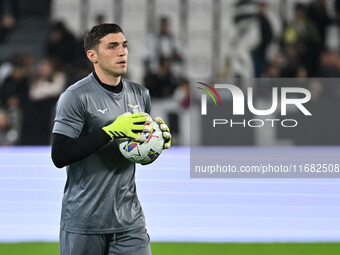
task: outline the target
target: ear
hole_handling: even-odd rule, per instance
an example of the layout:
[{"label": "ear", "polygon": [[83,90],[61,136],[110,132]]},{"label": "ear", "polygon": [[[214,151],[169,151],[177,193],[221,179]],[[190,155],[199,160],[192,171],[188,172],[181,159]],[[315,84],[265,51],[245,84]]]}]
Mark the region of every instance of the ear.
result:
[{"label": "ear", "polygon": [[86,54],[88,58],[91,62],[95,64],[98,63],[97,56],[97,52],[95,50],[91,49],[87,51]]}]

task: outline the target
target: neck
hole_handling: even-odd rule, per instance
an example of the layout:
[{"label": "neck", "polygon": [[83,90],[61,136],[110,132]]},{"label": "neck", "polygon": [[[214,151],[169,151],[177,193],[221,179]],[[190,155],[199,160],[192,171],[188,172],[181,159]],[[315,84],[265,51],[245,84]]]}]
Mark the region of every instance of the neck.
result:
[{"label": "neck", "polygon": [[121,76],[114,76],[107,74],[101,70],[96,69],[98,68],[93,68],[95,69],[95,72],[100,80],[102,82],[108,85],[112,86],[116,86],[120,83],[121,79]]}]

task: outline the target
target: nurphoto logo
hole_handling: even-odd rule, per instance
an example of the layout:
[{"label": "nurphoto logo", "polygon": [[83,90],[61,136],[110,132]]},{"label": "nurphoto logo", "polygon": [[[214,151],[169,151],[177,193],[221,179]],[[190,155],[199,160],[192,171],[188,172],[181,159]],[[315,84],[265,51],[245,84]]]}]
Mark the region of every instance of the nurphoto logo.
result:
[{"label": "nurphoto logo", "polygon": [[[282,88],[274,87],[272,88],[271,105],[268,109],[256,109],[254,105],[254,95],[252,86],[247,88],[247,101],[245,98],[243,91],[237,86],[230,84],[214,84],[214,87],[208,84],[201,82],[196,82],[206,87],[207,88],[196,87],[205,92],[201,97],[201,115],[208,115],[207,93],[210,96],[216,106],[218,105],[213,94],[209,91],[212,91],[220,102],[221,107],[223,106],[221,98],[216,89],[222,89],[232,94],[232,114],[240,116],[245,115],[245,104],[247,103],[248,110],[254,115],[261,116],[265,116],[273,114],[279,107],[281,117],[287,115],[287,105],[293,105],[306,116],[312,116],[311,112],[303,105],[311,100],[311,92],[307,89],[299,87],[280,87]],[[237,121],[237,122],[232,119],[214,118],[212,122],[212,126],[215,127],[218,125],[228,125],[231,127],[238,126],[258,128],[264,126],[268,122],[273,128],[277,122],[280,123],[282,127],[294,127],[298,125],[297,119],[278,119],[274,118],[268,119],[253,119]]]}]

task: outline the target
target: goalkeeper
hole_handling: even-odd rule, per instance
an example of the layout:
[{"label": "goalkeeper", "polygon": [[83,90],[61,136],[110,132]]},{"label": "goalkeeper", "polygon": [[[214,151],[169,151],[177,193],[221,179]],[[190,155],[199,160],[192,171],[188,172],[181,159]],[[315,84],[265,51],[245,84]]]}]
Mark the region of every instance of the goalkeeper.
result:
[{"label": "goalkeeper", "polygon": [[[93,255],[116,254],[151,254],[149,239],[145,225],[144,214],[136,193],[135,176],[135,164],[125,159],[121,154],[115,140],[123,138],[132,138],[138,141],[142,141],[144,137],[137,134],[145,128],[144,124],[151,122],[150,114],[151,108],[149,92],[146,88],[121,77],[127,71],[128,43],[121,28],[115,24],[103,24],[93,27],[86,35],[84,39],[84,46],[87,57],[93,63],[94,71],[89,75],[68,88],[60,97],[57,104],[55,121],[53,130],[52,153],[52,158],[55,165],[60,168],[66,166],[67,177],[62,204],[60,236],[60,255],[67,255],[89,254]],[[171,144],[171,136],[168,128],[160,118],[156,118],[163,132],[165,139],[165,148],[169,148]]]}]

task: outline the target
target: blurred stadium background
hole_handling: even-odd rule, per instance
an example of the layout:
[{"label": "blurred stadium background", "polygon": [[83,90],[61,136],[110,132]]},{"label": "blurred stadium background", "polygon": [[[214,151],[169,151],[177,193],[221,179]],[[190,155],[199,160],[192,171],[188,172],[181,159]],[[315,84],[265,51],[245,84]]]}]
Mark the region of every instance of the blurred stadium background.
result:
[{"label": "blurred stadium background", "polygon": [[[2,0],[0,6],[0,223],[0,254],[29,254],[27,246],[16,246],[25,250],[11,253],[15,246],[1,250],[5,243],[20,242],[57,242],[58,238],[61,199],[65,180],[65,171],[56,169],[50,159],[50,135],[54,113],[54,106],[60,94],[75,81],[91,72],[91,66],[83,54],[82,37],[92,25],[103,22],[114,22],[121,25],[129,42],[129,68],[127,77],[150,88],[153,105],[152,116],[161,115],[170,126],[174,136],[174,148],[165,152],[153,165],[137,168],[137,186],[146,216],[148,228],[157,254],[182,254],[282,254],[315,254],[339,254],[340,248],[334,244],[340,241],[339,179],[190,179],[189,162],[190,131],[201,135],[201,124],[190,127],[189,108],[190,102],[189,89],[190,79],[215,77],[224,78],[237,77],[252,78],[307,78],[311,77],[338,78],[340,74],[340,0],[270,0],[262,1],[240,0]],[[231,135],[228,153],[256,157],[256,151],[272,154],[271,147],[252,147],[288,145],[284,150],[302,150],[307,157],[319,150],[328,155],[338,155],[340,141],[337,130],[319,123],[333,123],[338,128],[339,86],[327,87],[319,84],[312,87],[318,97],[312,109],[319,110],[318,117],[308,130],[302,130],[293,136],[277,130],[275,139],[263,140],[264,135],[254,132]],[[306,248],[279,243],[267,249],[254,245],[235,248],[232,244],[215,249],[213,244],[195,250],[199,242],[247,243],[308,242]],[[177,250],[158,242],[193,242],[186,248],[176,243]],[[331,106],[334,111],[322,114]],[[49,251],[44,252],[42,247],[42,254],[56,254]],[[312,243],[326,242],[319,247]],[[263,99],[267,91],[263,90]],[[285,139],[285,143],[277,141]]]}]

